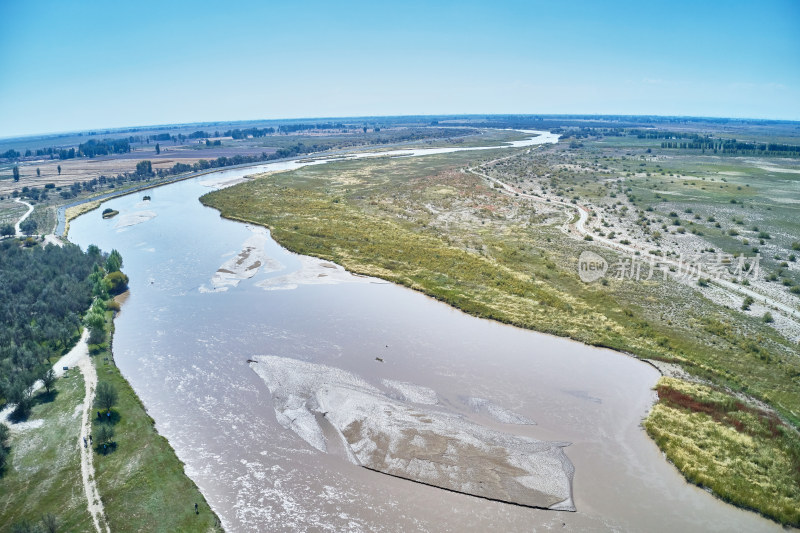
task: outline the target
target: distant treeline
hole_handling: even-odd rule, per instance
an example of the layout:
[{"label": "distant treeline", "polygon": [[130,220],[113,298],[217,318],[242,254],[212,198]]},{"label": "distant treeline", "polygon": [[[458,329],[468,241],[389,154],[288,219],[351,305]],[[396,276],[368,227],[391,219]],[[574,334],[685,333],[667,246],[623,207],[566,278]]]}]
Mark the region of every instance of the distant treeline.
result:
[{"label": "distant treeline", "polygon": [[143,173],[138,171],[140,165],[137,165],[137,175],[151,175],[166,176],[201,170],[268,161],[297,156],[326,149],[330,146],[314,144],[308,145],[301,142],[282,148],[271,154],[263,152],[259,155],[243,155],[239,154],[229,157],[223,156],[210,160],[201,159],[192,165],[181,163],[177,163],[169,169],[157,169],[155,172],[151,171]]},{"label": "distant treeline", "polygon": [[59,354],[74,343],[78,335],[83,313],[88,309],[92,300],[93,285],[90,277],[93,271],[103,266],[106,260],[95,246],[86,254],[76,245],[53,246],[26,248],[20,247],[16,240],[5,240],[0,243],[0,318],[0,406],[7,402],[18,403],[26,394],[26,390],[47,370],[49,357]]},{"label": "distant treeline", "polygon": [[649,130],[622,128],[603,128],[580,127],[576,128],[553,128],[551,132],[560,134],[562,140],[571,138],[578,139],[592,137],[613,137],[628,136],[643,139],[664,139],[660,147],[664,149],[685,149],[707,151],[717,154],[730,154],[767,156],[771,155],[782,156],[800,156],[800,145],[773,143],[764,143],[718,138],[697,133],[668,131],[664,130]]},{"label": "distant treeline", "polygon": [[49,190],[54,188],[64,200],[74,198],[83,191],[90,192],[96,191],[98,187],[107,186],[111,188],[123,185],[127,182],[140,182],[156,176],[165,177],[196,171],[251,163],[255,163],[296,156],[329,148],[329,146],[317,145],[306,145],[302,142],[285,148],[282,148],[271,154],[264,152],[259,155],[251,156],[238,154],[230,157],[223,156],[210,160],[201,159],[192,165],[182,163],[178,163],[167,169],[152,169],[152,161],[144,160],[137,163],[135,172],[119,174],[115,177],[109,177],[102,175],[98,178],[74,183],[68,187],[56,187],[52,184],[47,184],[44,189],[33,187],[25,187],[12,193],[12,197],[25,197],[38,201],[43,201],[47,199]]},{"label": "distant treeline", "polygon": [[582,127],[578,128],[553,128],[549,131],[553,133],[560,134],[562,140],[571,138],[578,139],[592,137],[605,137],[612,136],[621,137],[626,135],[626,129],[622,128],[603,128]]},{"label": "distant treeline", "polygon": [[[278,133],[286,134],[312,130],[346,129],[350,126],[340,122],[334,122],[308,124],[303,123],[282,125],[277,127],[234,129],[213,132],[198,130],[186,135],[180,133],[173,135],[169,133],[160,133],[144,136],[130,136],[125,138],[96,140],[92,139],[85,143],[81,143],[77,148],[52,147],[33,150],[29,149],[22,153],[13,149],[0,153],[0,158],[15,160],[24,157],[48,157],[52,159],[69,159],[77,157],[92,157],[111,154],[127,153],[131,151],[131,144],[138,143],[163,142],[170,141],[174,143],[183,142],[189,139],[205,139],[224,136],[236,139],[243,139],[249,137],[261,137]],[[208,146],[219,146],[221,143],[207,143]],[[93,131],[88,135],[95,135]]]},{"label": "distant treeline", "polygon": [[380,134],[367,140],[363,136],[345,142],[335,140],[307,145],[301,142],[282,148],[271,154],[264,152],[259,155],[236,155],[229,157],[222,156],[211,160],[202,159],[191,165],[178,162],[169,169],[153,169],[151,160],[139,161],[135,172],[119,174],[115,177],[102,175],[97,178],[79,182],[74,182],[68,187],[55,187],[55,184],[46,184],[44,188],[24,186],[20,191],[14,191],[11,197],[26,197],[36,201],[44,201],[53,189],[64,199],[74,198],[82,192],[95,192],[100,187],[114,188],[129,183],[134,183],[148,180],[154,177],[166,177],[184,173],[244,164],[249,164],[299,156],[332,148],[369,144],[385,144],[426,139],[458,137],[476,133],[474,129],[446,128],[435,129],[427,128],[419,128],[384,134]]},{"label": "distant treeline", "polygon": [[[88,157],[92,158],[98,156],[112,154],[127,153],[131,151],[129,139],[105,139],[101,141],[92,139],[84,143],[79,144],[78,148],[59,148],[51,147],[43,149],[38,149],[34,151],[26,150],[24,157],[30,157],[34,156],[41,157],[49,156],[52,160],[56,158],[63,160],[78,157]],[[11,159],[18,159],[23,155],[14,150],[9,150],[0,155],[0,157]]]},{"label": "distant treeline", "polygon": [[700,150],[704,152],[709,151],[713,153],[765,156],[769,155],[792,156],[800,156],[800,145],[794,145],[774,143],[760,143],[741,141],[734,139],[718,139],[705,136],[693,135],[687,137],[691,140],[682,142],[678,141],[666,141],[661,143],[661,148],[670,149],[683,149]]}]

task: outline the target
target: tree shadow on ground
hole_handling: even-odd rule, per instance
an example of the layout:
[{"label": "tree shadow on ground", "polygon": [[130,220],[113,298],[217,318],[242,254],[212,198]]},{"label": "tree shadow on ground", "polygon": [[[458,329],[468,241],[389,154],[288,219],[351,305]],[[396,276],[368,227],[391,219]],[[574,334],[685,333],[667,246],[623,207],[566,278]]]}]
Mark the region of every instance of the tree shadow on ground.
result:
[{"label": "tree shadow on ground", "polygon": [[114,440],[114,442],[108,442],[110,443],[99,444],[94,447],[95,452],[100,455],[107,455],[116,451],[117,444]]},{"label": "tree shadow on ground", "polygon": [[27,421],[31,413],[31,406],[20,403],[14,409],[8,416],[9,421],[15,424]]},{"label": "tree shadow on ground", "polygon": [[34,401],[35,405],[45,404],[53,402],[57,397],[59,393],[57,389],[53,389],[48,392],[42,392],[34,397]]},{"label": "tree shadow on ground", "polygon": [[116,410],[112,408],[110,412],[110,417],[108,412],[104,411],[99,411],[95,409],[95,416],[93,422],[96,423],[105,423],[110,424],[113,426],[119,423],[121,419],[120,414]]}]

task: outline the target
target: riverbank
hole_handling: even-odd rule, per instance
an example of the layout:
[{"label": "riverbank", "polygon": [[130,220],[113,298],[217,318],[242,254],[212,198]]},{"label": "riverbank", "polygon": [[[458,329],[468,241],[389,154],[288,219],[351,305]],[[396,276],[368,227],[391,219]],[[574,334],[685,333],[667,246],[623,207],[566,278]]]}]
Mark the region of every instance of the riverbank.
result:
[{"label": "riverbank", "polygon": [[729,395],[712,387],[671,378],[662,378],[657,386],[660,401],[654,406],[644,424],[648,433],[689,482],[708,489],[725,501],[744,508],[758,512],[785,525],[800,526],[800,487],[795,474],[800,463],[800,444],[795,430],[785,424],[773,413],[749,406]]},{"label": "riverbank", "polygon": [[[289,250],[335,262],[356,273],[378,277],[418,290],[473,315],[631,353],[635,356],[679,364],[692,375],[735,390],[752,392],[769,403],[786,406],[781,414],[793,421],[800,397],[791,379],[799,364],[785,341],[764,325],[748,320],[738,333],[726,325],[733,313],[698,297],[693,290],[668,281],[624,285],[613,280],[591,286],[578,281],[574,261],[587,244],[564,237],[561,228],[565,214],[559,209],[535,207],[492,192],[480,179],[457,170],[476,155],[452,154],[416,159],[332,163],[324,167],[308,167],[273,178],[262,178],[202,196],[203,204],[218,209],[224,217],[270,227],[274,239]],[[793,523],[794,518],[763,505],[768,495],[754,483],[765,471],[757,468],[731,471],[740,490],[763,491],[750,506],[777,520]],[[769,343],[773,350],[768,357],[741,357],[742,346],[748,346],[744,331]],[[763,440],[764,453],[798,445],[797,433],[790,429],[781,440]],[[655,302],[663,301],[665,291],[671,295],[669,319]],[[684,437],[699,443],[705,436],[691,430]],[[733,459],[754,463],[753,456],[738,454]],[[790,456],[790,463],[798,463],[797,457]]]},{"label": "riverbank", "polygon": [[[155,531],[167,532],[180,531],[222,531],[220,521],[194,483],[184,472],[184,467],[167,440],[159,434],[152,419],[126,379],[115,365],[110,345],[113,339],[113,311],[107,311],[107,327],[109,342],[100,345],[91,356],[100,380],[108,382],[118,391],[119,399],[113,411],[120,416],[114,418],[115,445],[113,453],[95,455],[95,480],[104,505],[110,530],[114,532]],[[195,503],[199,514],[195,513]]]},{"label": "riverbank", "polygon": [[[114,364],[110,344],[113,337],[113,311],[107,311],[106,343],[90,346],[91,358],[87,354],[85,332],[76,346],[56,363],[60,375],[51,393],[40,392],[34,396],[34,406],[26,420],[11,425],[10,454],[0,482],[0,529],[19,524],[37,524],[43,515],[52,514],[56,519],[60,531],[90,531],[95,529],[87,504],[85,482],[89,483],[100,500],[91,507],[100,512],[100,524],[111,531],[222,531],[219,520],[195,485],[185,474],[183,465],[165,438],[159,435],[152,420],[128,383]],[[114,411],[114,452],[105,455],[81,448],[79,434],[91,434],[91,430],[81,428],[86,389],[78,364],[87,365],[92,372],[96,369],[99,380],[111,383],[119,393]],[[81,452],[94,454],[88,464],[82,465]],[[91,468],[95,468],[82,477],[82,468]],[[89,414],[94,412],[90,399]]]}]

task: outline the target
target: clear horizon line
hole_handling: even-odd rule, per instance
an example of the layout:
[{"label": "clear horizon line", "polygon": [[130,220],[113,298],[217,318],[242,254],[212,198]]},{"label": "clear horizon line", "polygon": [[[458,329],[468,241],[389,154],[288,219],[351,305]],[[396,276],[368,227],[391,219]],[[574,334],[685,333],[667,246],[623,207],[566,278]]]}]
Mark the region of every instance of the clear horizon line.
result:
[{"label": "clear horizon line", "polygon": [[406,117],[475,117],[479,116],[492,117],[529,117],[533,116],[544,117],[584,117],[601,118],[608,117],[657,118],[705,119],[714,120],[737,120],[749,122],[765,121],[787,123],[800,123],[800,118],[796,119],[757,117],[669,114],[665,115],[653,114],[607,113],[453,113],[431,114],[415,114],[360,115],[341,116],[331,115],[327,116],[285,117],[246,119],[210,120],[187,122],[171,122],[156,124],[142,124],[98,127],[70,130],[65,130],[6,136],[0,136],[0,142],[19,139],[83,133],[98,130],[109,130],[109,135],[116,130],[134,128],[143,129],[150,128],[155,129],[173,126],[208,125],[213,123],[228,124],[243,122],[299,121],[342,119],[395,118]]}]

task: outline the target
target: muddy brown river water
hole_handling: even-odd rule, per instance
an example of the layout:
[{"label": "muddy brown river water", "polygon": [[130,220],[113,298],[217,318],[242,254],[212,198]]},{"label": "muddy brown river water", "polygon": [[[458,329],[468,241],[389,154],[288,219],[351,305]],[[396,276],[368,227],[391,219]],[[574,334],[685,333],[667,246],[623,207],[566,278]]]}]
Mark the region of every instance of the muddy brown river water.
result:
[{"label": "muddy brown river water", "polygon": [[[114,359],[216,512],[228,531],[657,531],[775,531],[780,527],[752,513],[729,506],[684,481],[639,426],[653,400],[657,371],[648,365],[615,352],[471,317],[416,292],[374,279],[351,276],[335,265],[290,253],[275,243],[264,229],[226,220],[196,200],[206,191],[256,170],[237,168],[147,191],[152,201],[142,202],[142,193],[109,200],[102,205],[120,211],[118,218],[104,220],[97,209],[71,222],[69,239],[85,248],[90,244],[121,251],[132,291],[116,321]],[[295,361],[344,371],[389,396],[418,406],[431,404],[471,424],[517,437],[572,444],[562,449],[574,468],[572,491],[576,512],[545,510],[491,501],[416,483],[356,466],[342,453],[326,453],[313,446],[302,429],[287,427],[286,417],[276,411],[269,385],[252,367],[262,361]],[[297,163],[277,163],[257,170],[289,168]]]}]

